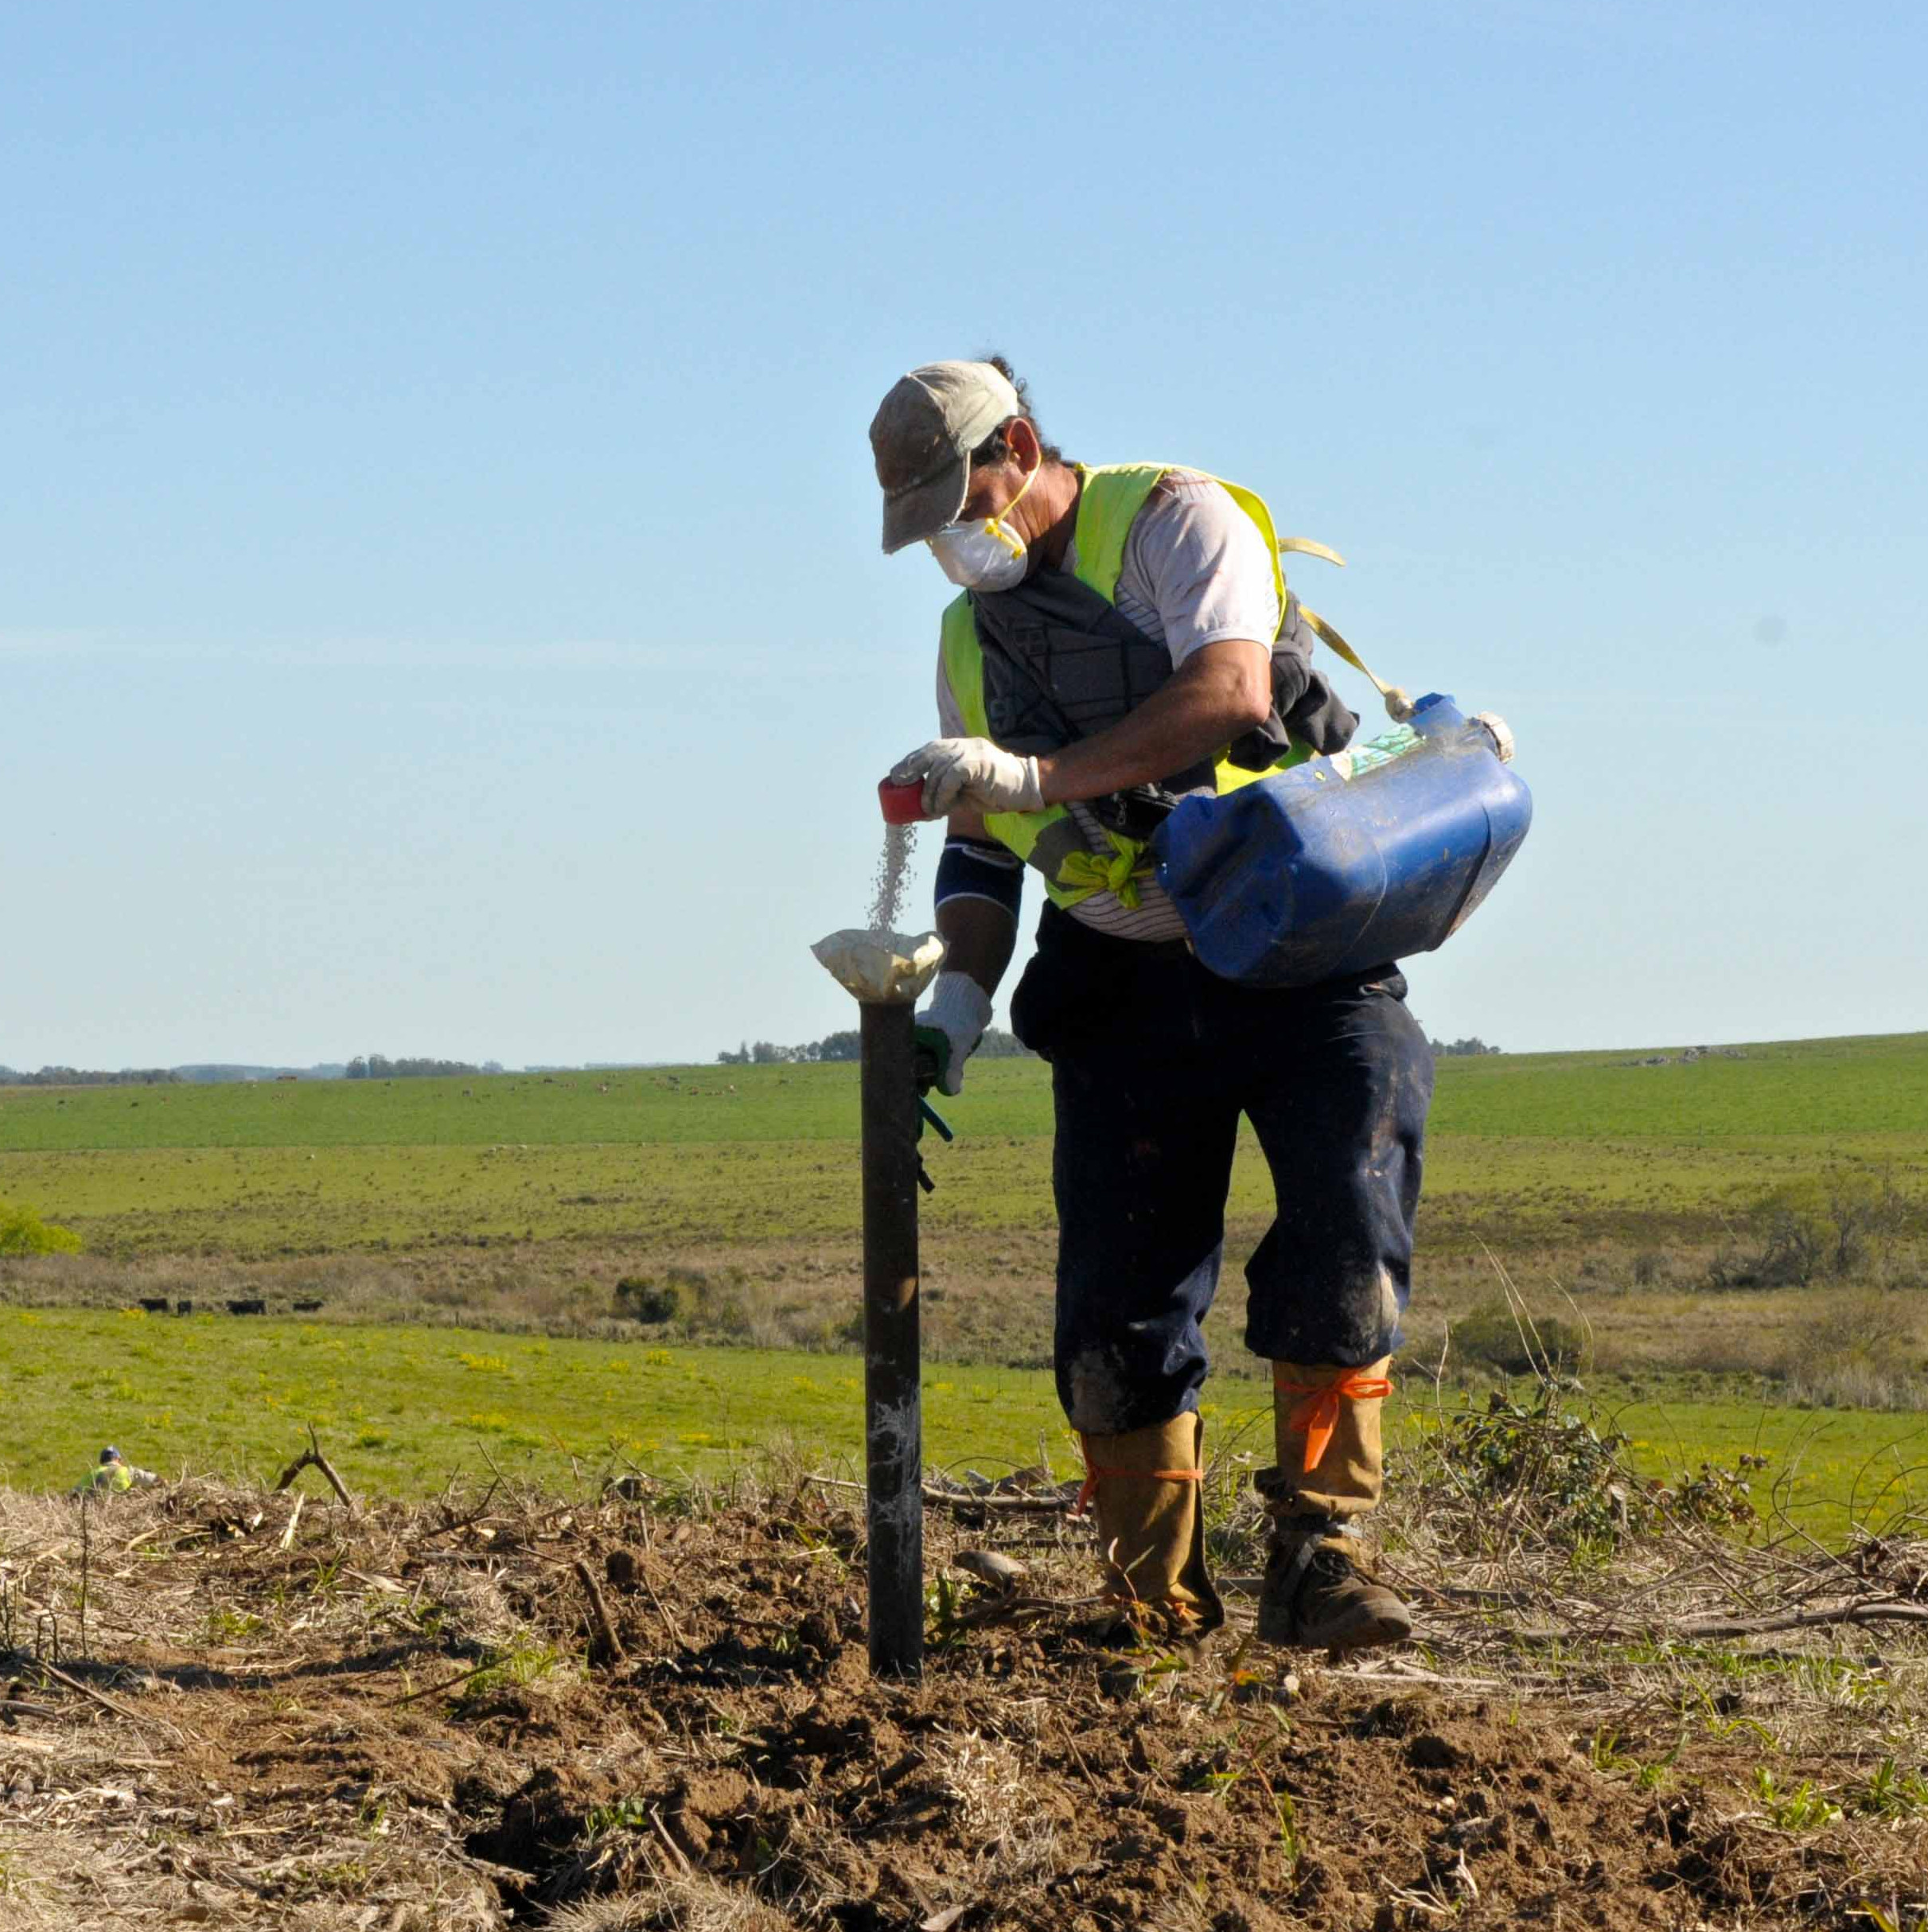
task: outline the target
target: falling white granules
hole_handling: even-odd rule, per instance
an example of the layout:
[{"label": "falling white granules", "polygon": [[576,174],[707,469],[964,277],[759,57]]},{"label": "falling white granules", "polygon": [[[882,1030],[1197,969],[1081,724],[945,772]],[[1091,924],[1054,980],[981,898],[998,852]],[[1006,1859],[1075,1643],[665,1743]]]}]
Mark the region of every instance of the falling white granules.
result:
[{"label": "falling white granules", "polygon": [[859,1001],[872,1003],[913,1003],[937,973],[946,954],[945,941],[935,932],[910,935],[897,930],[914,836],[913,824],[887,824],[883,847],[874,879],[873,899],[867,929],[851,929],[831,934],[811,948],[816,957]]},{"label": "falling white granules", "polygon": [[894,933],[901,913],[905,883],[916,829],[913,824],[890,824],[886,826],[883,847],[874,881],[874,895],[867,930],[874,936]]}]

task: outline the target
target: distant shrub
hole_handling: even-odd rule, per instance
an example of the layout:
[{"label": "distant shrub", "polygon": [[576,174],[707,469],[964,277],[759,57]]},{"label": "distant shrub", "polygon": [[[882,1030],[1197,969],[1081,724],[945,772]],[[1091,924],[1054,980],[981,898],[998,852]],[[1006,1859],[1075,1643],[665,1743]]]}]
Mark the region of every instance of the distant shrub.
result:
[{"label": "distant shrub", "polygon": [[1910,1204],[1889,1174],[1837,1174],[1828,1188],[1828,1221],[1832,1239],[1829,1263],[1831,1272],[1841,1278],[1852,1276],[1882,1256],[1893,1237],[1906,1230],[1910,1217]]},{"label": "distant shrub", "polygon": [[1820,1272],[1829,1254],[1827,1233],[1820,1217],[1790,1200],[1771,1204],[1762,1211],[1759,1223],[1762,1242],[1755,1270],[1760,1286],[1808,1286]]},{"label": "distant shrub", "polygon": [[1681,1285],[1681,1268],[1677,1255],[1665,1249],[1650,1246],[1630,1251],[1626,1245],[1616,1244],[1603,1251],[1596,1250],[1581,1258],[1571,1283],[1576,1292],[1582,1288],[1606,1291],[1662,1290]]},{"label": "distant shrub", "polygon": [[704,1293],[693,1324],[711,1334],[738,1341],[751,1336],[755,1326],[751,1311],[741,1294],[733,1287],[714,1285]]},{"label": "distant shrub", "polygon": [[686,1312],[687,1294],[683,1285],[673,1280],[660,1283],[647,1277],[625,1276],[616,1282],[615,1295],[617,1312],[632,1320],[645,1324],[660,1325],[681,1319]]},{"label": "distant shrub", "polygon": [[1928,1374],[1924,1374],[1916,1317],[1908,1302],[1898,1294],[1873,1291],[1844,1298],[1831,1297],[1825,1308],[1793,1337],[1782,1368],[1790,1396],[1824,1406],[1910,1410],[1928,1408]]},{"label": "distant shrub", "polygon": [[733,1265],[715,1271],[687,1264],[672,1264],[666,1270],[667,1283],[681,1294],[680,1319],[689,1330],[738,1341],[750,1338],[756,1324],[742,1290],[746,1277],[742,1268]]},{"label": "distant shrub", "polygon": [[1451,1342],[1462,1360],[1513,1375],[1549,1372],[1556,1375],[1576,1373],[1587,1365],[1587,1338],[1580,1325],[1555,1318],[1539,1318],[1524,1322],[1505,1300],[1495,1299],[1481,1304],[1451,1326]]},{"label": "distant shrub", "polygon": [[1622,1290],[1621,1267],[1622,1257],[1617,1252],[1593,1252],[1582,1258],[1572,1278],[1572,1287],[1576,1293],[1581,1291],[1617,1291]]},{"label": "distant shrub", "polygon": [[1843,1281],[1875,1273],[1888,1258],[1895,1237],[1907,1231],[1912,1215],[1910,1203],[1888,1175],[1846,1170],[1784,1186],[1761,1198],[1748,1218],[1745,1234],[1731,1240],[1716,1258],[1709,1275],[1713,1286],[1723,1287],[1808,1287],[1825,1275]]},{"label": "distant shrub", "polygon": [[1641,1250],[1634,1255],[1631,1265],[1631,1277],[1636,1287],[1650,1287],[1673,1279],[1675,1272],[1673,1258],[1663,1251],[1649,1248]]},{"label": "distant shrub", "polygon": [[79,1252],[83,1246],[80,1238],[68,1228],[42,1221],[33,1211],[0,1200],[0,1256]]},{"label": "distant shrub", "polygon": [[684,1264],[672,1264],[662,1276],[624,1276],[615,1285],[615,1312],[628,1320],[652,1325],[678,1323],[687,1331],[738,1340],[752,1337],[758,1319],[743,1293],[744,1272],[735,1266],[716,1271]]}]

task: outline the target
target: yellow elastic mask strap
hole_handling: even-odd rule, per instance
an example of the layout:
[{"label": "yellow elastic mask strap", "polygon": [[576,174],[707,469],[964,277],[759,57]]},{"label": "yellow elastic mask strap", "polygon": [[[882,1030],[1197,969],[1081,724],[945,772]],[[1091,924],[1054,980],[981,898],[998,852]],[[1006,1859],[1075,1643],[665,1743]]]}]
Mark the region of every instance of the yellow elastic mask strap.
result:
[{"label": "yellow elastic mask strap", "polygon": [[[1416,708],[1408,693],[1401,687],[1388,685],[1380,680],[1336,629],[1316,613],[1301,603],[1299,613],[1321,640],[1371,682],[1384,699],[1389,715],[1400,723],[1409,720]],[[1299,537],[1287,537],[1278,539],[1279,552],[1309,555],[1345,568],[1345,559],[1336,551],[1313,539]]]},{"label": "yellow elastic mask strap", "polygon": [[986,519],[983,526],[986,531],[1002,543],[1012,556],[1020,557],[1025,555],[1026,547],[1022,540],[1005,528],[1003,520],[1022,499],[1042,466],[1042,458],[1039,464],[1026,474],[1019,490],[995,516]]},{"label": "yellow elastic mask strap", "polygon": [[1150,867],[1140,866],[1145,847],[1109,830],[1106,835],[1113,848],[1112,856],[1107,860],[1087,851],[1074,851],[1066,855],[1056,875],[1067,904],[1078,903],[1102,891],[1112,891],[1127,910],[1138,910],[1141,902],[1137,881],[1139,876],[1149,876]]}]

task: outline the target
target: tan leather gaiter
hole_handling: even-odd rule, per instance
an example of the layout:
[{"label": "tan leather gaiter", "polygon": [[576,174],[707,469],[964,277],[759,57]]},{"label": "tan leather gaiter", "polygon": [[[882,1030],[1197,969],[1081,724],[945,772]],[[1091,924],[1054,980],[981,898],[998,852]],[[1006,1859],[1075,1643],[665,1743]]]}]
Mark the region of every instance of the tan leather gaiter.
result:
[{"label": "tan leather gaiter", "polygon": [[1378,1504],[1383,1490],[1381,1412],[1389,1390],[1389,1356],[1364,1368],[1274,1362],[1276,1469],[1260,1486],[1276,1514],[1349,1517],[1365,1513]]},{"label": "tan leather gaiter", "polygon": [[1115,1599],[1172,1611],[1204,1629],[1215,1628],[1223,1619],[1223,1608],[1209,1578],[1205,1561],[1202,1497],[1202,1422],[1190,1412],[1159,1424],[1123,1434],[1082,1435],[1088,1471],[1084,1501],[1095,1502],[1100,1558],[1104,1562],[1108,1593]]}]

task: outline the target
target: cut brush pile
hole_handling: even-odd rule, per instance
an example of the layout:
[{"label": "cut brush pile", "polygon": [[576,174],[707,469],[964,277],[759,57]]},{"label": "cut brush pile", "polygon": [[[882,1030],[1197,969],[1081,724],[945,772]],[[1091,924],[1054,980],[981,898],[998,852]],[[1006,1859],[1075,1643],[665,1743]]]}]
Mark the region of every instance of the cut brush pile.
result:
[{"label": "cut brush pile", "polygon": [[[490,1927],[1089,1932],[1431,1926],[1921,1926],[1928,1914],[1928,1544],[1897,1534],[1839,1556],[1724,1527],[1732,1475],[1656,1493],[1620,1471],[1611,1439],[1550,1385],[1540,1400],[1447,1414],[1401,1475],[1389,1566],[1420,1608],[1420,1643],[1351,1662],[1264,1653],[1244,1641],[1251,1598],[1233,1587],[1233,1625],[1200,1654],[1110,1649],[1089,1632],[1089,1537],[1044,1478],[931,1486],[931,1658],[921,1685],[873,1685],[864,1669],[861,1497],[846,1482],[771,1472],[711,1492],[629,1478],[603,1494],[560,1501],[492,1488],[353,1511],[320,1486],[274,1494],[197,1483],[101,1507],[0,1494],[0,1928],[270,1925],[422,1932]],[[1215,1467],[1213,1541],[1222,1569],[1254,1568],[1258,1522],[1234,1455]]]}]

